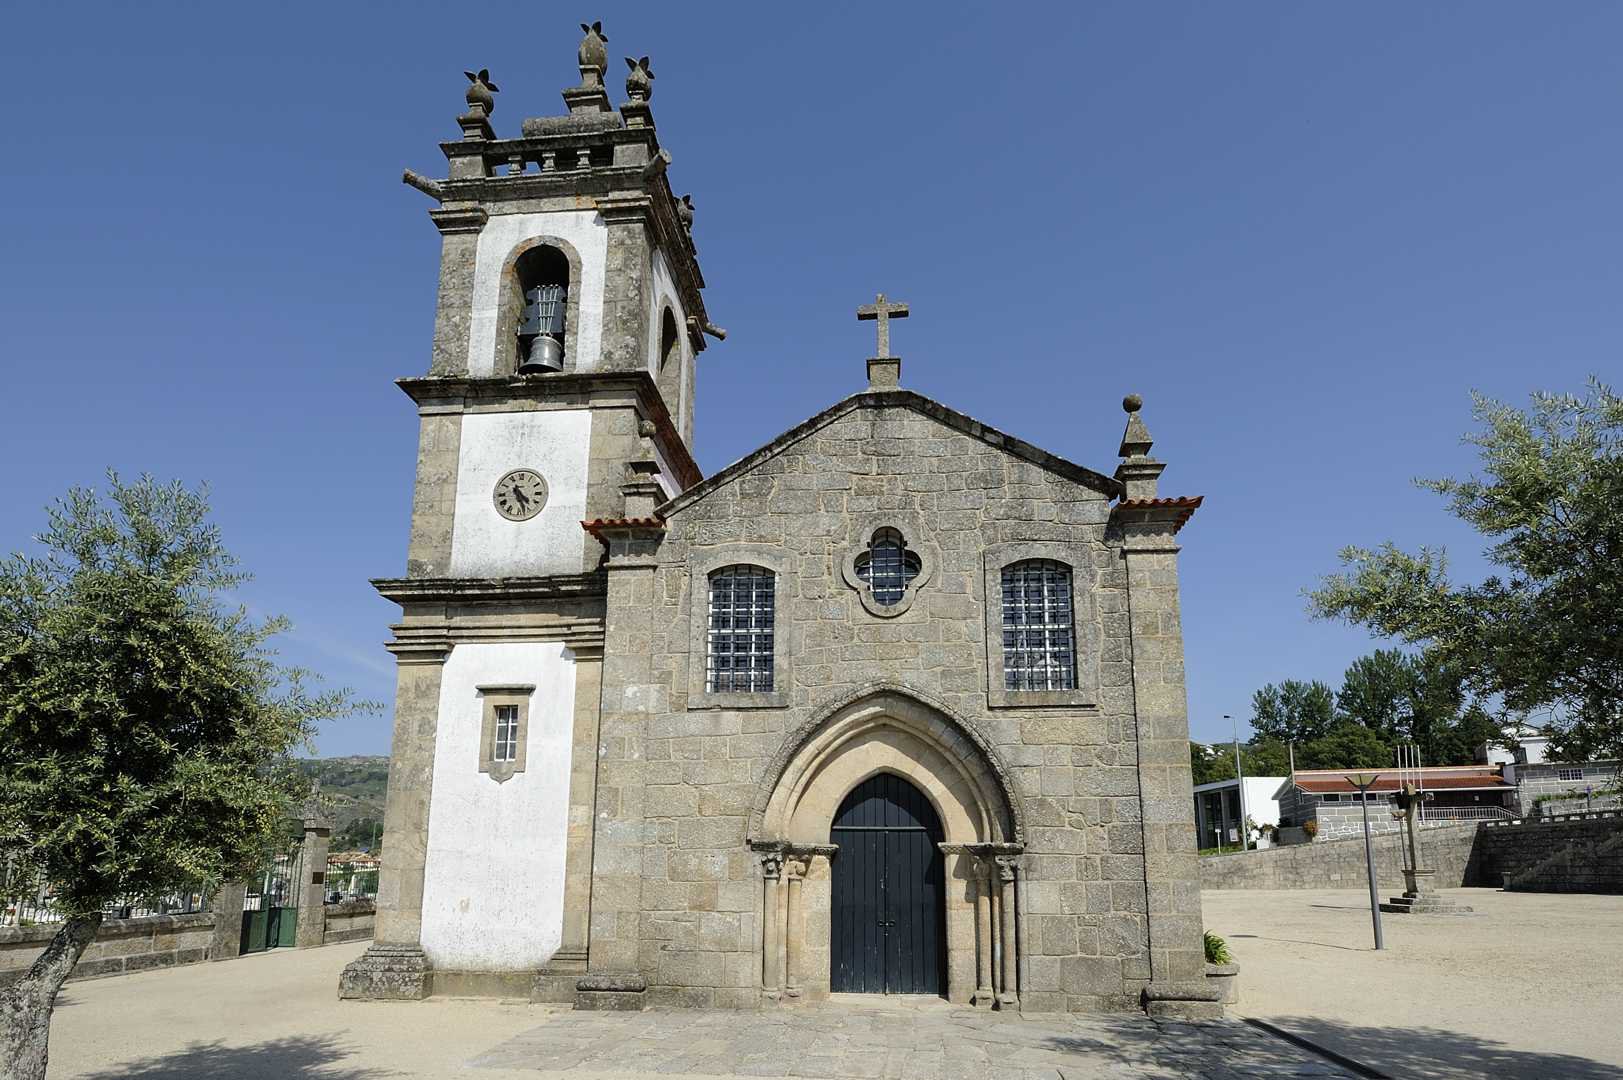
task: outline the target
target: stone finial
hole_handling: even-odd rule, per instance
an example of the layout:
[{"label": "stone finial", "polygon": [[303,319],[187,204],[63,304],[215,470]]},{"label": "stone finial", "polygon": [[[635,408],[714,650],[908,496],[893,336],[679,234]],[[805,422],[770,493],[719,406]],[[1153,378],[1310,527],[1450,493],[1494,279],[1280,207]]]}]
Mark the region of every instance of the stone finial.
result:
[{"label": "stone finial", "polygon": [[626,89],[629,100],[636,103],[647,103],[651,98],[654,75],[651,70],[649,57],[645,56],[639,59],[625,57],[629,70],[626,82]]},{"label": "stone finial", "polygon": [[677,201],[676,210],[679,223],[691,239],[695,215],[695,209],[691,194],[685,194]]},{"label": "stone finial", "polygon": [[1123,409],[1128,415],[1128,421],[1120,444],[1119,455],[1124,458],[1146,457],[1153,444],[1151,437],[1139,414],[1143,404],[1143,398],[1137,394],[1129,394],[1123,400]]},{"label": "stone finial", "polygon": [[471,82],[465,93],[465,99],[469,107],[470,113],[477,113],[486,117],[492,114],[494,109],[494,94],[500,90],[490,79],[488,69],[480,69],[477,73],[469,71],[463,72]]},{"label": "stone finial", "polygon": [[578,61],[582,87],[602,87],[607,68],[607,56],[605,45],[608,39],[602,28],[601,20],[589,25],[585,23],[580,24],[584,36],[578,50]]},{"label": "stone finial", "polygon": [[1151,499],[1157,497],[1158,479],[1166,466],[1148,455],[1154,443],[1140,415],[1144,400],[1137,394],[1129,394],[1123,400],[1122,405],[1129,418],[1120,444],[1119,454],[1123,460],[1114,474],[1126,487],[1125,497],[1130,500]]}]

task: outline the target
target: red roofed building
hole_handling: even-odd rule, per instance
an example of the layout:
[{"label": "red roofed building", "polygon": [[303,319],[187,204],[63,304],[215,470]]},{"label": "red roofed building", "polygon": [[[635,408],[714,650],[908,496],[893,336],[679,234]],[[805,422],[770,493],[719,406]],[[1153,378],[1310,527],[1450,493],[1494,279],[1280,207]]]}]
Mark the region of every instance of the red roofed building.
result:
[{"label": "red roofed building", "polygon": [[[1506,779],[1499,765],[1432,767],[1404,773],[1402,780],[1416,780],[1428,795],[1421,810],[1423,824],[1453,824],[1463,822],[1510,819],[1517,814],[1516,784]],[[1304,827],[1309,820],[1317,822],[1316,840],[1333,839],[1362,834],[1363,796],[1347,777],[1359,770],[1298,770],[1285,779],[1278,792],[1281,828]],[[1399,828],[1393,796],[1399,791],[1401,781],[1397,768],[1363,770],[1378,776],[1369,793],[1371,827],[1376,832],[1394,831]]]}]

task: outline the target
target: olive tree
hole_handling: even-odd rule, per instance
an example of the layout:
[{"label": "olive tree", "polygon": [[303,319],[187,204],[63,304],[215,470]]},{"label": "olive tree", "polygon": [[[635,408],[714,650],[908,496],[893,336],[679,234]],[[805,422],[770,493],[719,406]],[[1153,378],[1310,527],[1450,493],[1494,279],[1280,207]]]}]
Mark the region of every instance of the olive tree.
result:
[{"label": "olive tree", "polygon": [[205,495],[148,478],[127,485],[110,473],[106,495],[75,488],[52,508],[33,555],[16,554],[0,563],[0,859],[12,875],[40,881],[51,888],[64,921],[24,977],[0,993],[0,1075],[28,1080],[45,1077],[50,1016],[59,989],[99,930],[105,908],[122,897],[158,895],[244,874],[276,839],[282,817],[305,783],[290,763],[293,750],[306,747],[320,722],[353,710],[348,692],[315,693],[303,672],[281,666],[267,642],[287,626],[281,619],[257,620],[228,601],[230,589],[246,580],[210,522]]},{"label": "olive tree", "polygon": [[1496,700],[1512,715],[1538,710],[1548,713],[1558,751],[1575,760],[1623,756],[1623,398],[1595,379],[1584,396],[1536,394],[1525,411],[1478,395],[1474,411],[1480,429],[1466,437],[1481,455],[1481,476],[1418,481],[1448,500],[1449,510],[1485,537],[1487,558],[1498,570],[1475,584],[1451,580],[1444,552],[1427,547],[1410,554],[1389,543],[1375,549],[1351,547],[1341,553],[1346,572],[1328,577],[1308,596],[1313,613],[1367,627],[1376,633],[1421,646],[1480,700]]}]

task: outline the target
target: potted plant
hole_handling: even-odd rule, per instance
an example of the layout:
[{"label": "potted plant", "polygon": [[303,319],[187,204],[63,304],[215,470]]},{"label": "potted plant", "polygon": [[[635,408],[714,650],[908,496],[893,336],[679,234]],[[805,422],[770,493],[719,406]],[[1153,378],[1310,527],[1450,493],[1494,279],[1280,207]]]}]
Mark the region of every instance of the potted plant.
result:
[{"label": "potted plant", "polygon": [[1238,982],[1239,966],[1234,963],[1224,938],[1208,930],[1204,932],[1204,946],[1208,984],[1220,993],[1219,1001],[1224,1004],[1234,1004],[1238,1002]]}]

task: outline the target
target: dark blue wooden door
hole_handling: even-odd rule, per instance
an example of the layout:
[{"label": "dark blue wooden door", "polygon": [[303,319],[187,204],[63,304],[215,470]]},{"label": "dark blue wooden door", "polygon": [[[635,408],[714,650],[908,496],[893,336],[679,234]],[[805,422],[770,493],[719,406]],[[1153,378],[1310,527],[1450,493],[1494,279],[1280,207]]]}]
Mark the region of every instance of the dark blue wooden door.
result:
[{"label": "dark blue wooden door", "polygon": [[938,846],[942,838],[940,820],[920,790],[894,774],[881,773],[857,786],[847,796],[834,818],[830,840],[840,847],[832,866],[831,991],[902,994],[944,994],[945,962],[943,858]]}]

